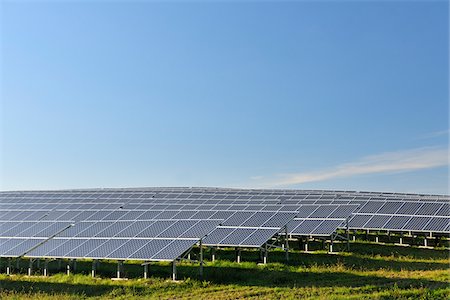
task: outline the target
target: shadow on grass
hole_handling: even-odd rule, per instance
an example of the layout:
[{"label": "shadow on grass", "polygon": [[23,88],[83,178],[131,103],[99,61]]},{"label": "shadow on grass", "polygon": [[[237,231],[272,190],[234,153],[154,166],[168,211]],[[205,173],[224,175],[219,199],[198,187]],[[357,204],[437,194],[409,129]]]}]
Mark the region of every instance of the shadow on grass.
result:
[{"label": "shadow on grass", "polygon": [[[326,267],[336,265],[342,265],[348,268],[359,270],[373,271],[382,269],[398,271],[405,270],[444,270],[448,269],[449,262],[440,262],[432,260],[424,261],[397,260],[396,257],[403,256],[398,253],[388,252],[383,255],[381,251],[377,252],[375,248],[374,253],[378,253],[378,257],[364,253],[335,254],[328,254],[324,252],[309,253],[299,252],[289,253],[290,261],[286,263],[285,253],[281,251],[272,251],[269,255],[269,261],[294,266],[308,267],[315,266],[321,266]],[[260,262],[259,253],[255,251],[242,251],[242,261],[255,262]],[[217,255],[221,260],[234,261],[235,257],[234,251],[227,250],[217,251]],[[437,259],[445,259],[445,257],[438,256]],[[418,249],[425,252],[429,249]],[[415,257],[408,256],[413,260]],[[421,259],[427,256],[424,255]]]},{"label": "shadow on grass", "polygon": [[[351,288],[367,286],[377,286],[381,290],[386,290],[395,285],[399,288],[406,289],[413,287],[438,288],[447,288],[447,282],[419,279],[391,278],[380,275],[376,276],[359,275],[344,270],[349,268],[360,270],[448,270],[448,264],[432,261],[446,256],[436,250],[420,249],[397,249],[398,247],[371,246],[365,248],[363,244],[353,247],[355,253],[348,255],[331,255],[324,253],[291,253],[289,264],[285,263],[285,254],[281,251],[274,251],[269,253],[269,264],[261,267],[256,267],[255,262],[259,261],[259,251],[242,251],[242,259],[244,263],[240,265],[234,264],[235,254],[234,250],[221,250],[216,253],[221,260],[214,263],[208,263],[204,268],[204,279],[215,284],[231,284],[239,286],[292,287],[347,287]],[[183,282],[179,284],[161,284],[162,280],[171,278],[171,268],[169,264],[159,263],[151,264],[149,269],[152,279],[144,281],[113,284],[88,278],[91,268],[91,261],[78,261],[75,273],[87,275],[84,279],[77,283],[69,277],[61,276],[55,282],[23,277],[14,277],[10,279],[0,280],[0,292],[66,294],[75,295],[96,296],[121,294],[142,295],[150,295],[156,291],[175,290],[192,288],[194,283],[195,287],[201,288],[202,284],[195,280]],[[178,266],[178,278],[183,280],[189,278],[198,279],[198,264],[183,263]],[[97,273],[100,278],[110,278],[116,276],[117,264],[110,261],[100,263]],[[143,270],[142,265],[135,263],[126,263],[124,276],[130,278],[142,278]],[[429,259],[429,262],[402,261],[385,259],[403,255],[413,258]],[[52,262],[49,266],[50,274],[61,273],[56,262]],[[26,274],[27,261],[23,260],[21,266],[20,273]],[[370,257],[370,253],[374,253],[379,256],[375,258]],[[204,257],[208,260],[211,253],[207,252]],[[191,256],[196,257],[196,249]],[[385,247],[380,250],[376,247]],[[298,267],[296,271],[291,270]]]},{"label": "shadow on grass", "polygon": [[[367,276],[357,275],[346,272],[302,272],[276,271],[269,269],[246,269],[234,267],[218,266],[207,266],[204,270],[205,277],[209,282],[219,284],[230,284],[242,286],[287,287],[360,287],[369,285],[378,286],[381,290],[390,288],[395,285],[401,289],[407,289],[413,287],[444,288],[448,285],[444,282],[428,280],[389,278],[380,276]],[[122,284],[114,285],[92,280],[92,284],[68,282],[32,281],[33,278],[23,278],[8,280],[0,280],[0,291],[5,292],[28,293],[67,294],[89,296],[97,296],[117,294],[148,295],[160,290],[182,290],[192,287],[187,283],[156,285],[151,285],[152,279],[148,281],[141,281],[139,285]],[[193,276],[198,271],[197,267],[184,265],[179,267],[180,279],[185,279]],[[152,276],[166,278],[168,266],[156,266],[152,268]],[[149,281],[148,286],[142,284]]]}]

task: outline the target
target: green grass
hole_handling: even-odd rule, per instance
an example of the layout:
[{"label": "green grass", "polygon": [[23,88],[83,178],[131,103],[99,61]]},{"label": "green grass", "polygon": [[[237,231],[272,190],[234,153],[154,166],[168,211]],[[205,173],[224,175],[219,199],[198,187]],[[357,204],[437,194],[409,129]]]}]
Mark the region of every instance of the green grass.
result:
[{"label": "green grass", "polygon": [[[57,271],[57,262],[50,263],[51,277],[25,276],[27,264],[26,260],[21,263],[21,273],[10,276],[0,274],[0,299],[172,299],[305,299],[450,299],[449,274],[449,254],[447,250],[425,249],[380,245],[359,242],[353,244],[351,253],[328,254],[323,251],[316,251],[312,253],[293,252],[290,256],[290,262],[286,264],[283,251],[271,251],[268,265],[258,264],[259,256],[258,251],[242,251],[243,264],[234,263],[234,250],[222,250],[217,252],[219,260],[214,262],[206,261],[204,271],[204,281],[198,278],[198,264],[184,262],[177,267],[179,282],[170,281],[171,267],[166,263],[152,263],[149,269],[151,277],[146,280],[142,279],[142,266],[137,262],[128,262],[125,266],[125,275],[130,280],[122,281],[111,281],[115,274],[116,266],[114,262],[101,262],[97,279],[89,277],[91,262],[78,262],[76,272],[69,276]],[[209,261],[209,252],[204,256]]]}]

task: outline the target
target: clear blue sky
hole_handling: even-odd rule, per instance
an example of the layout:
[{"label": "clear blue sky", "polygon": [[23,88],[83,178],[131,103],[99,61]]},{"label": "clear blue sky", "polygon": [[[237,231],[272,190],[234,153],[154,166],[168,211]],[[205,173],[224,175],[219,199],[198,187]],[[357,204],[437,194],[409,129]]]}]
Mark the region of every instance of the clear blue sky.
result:
[{"label": "clear blue sky", "polygon": [[135,3],[99,1],[49,2],[1,1],[1,91],[0,190],[25,189],[156,186],[201,186],[309,188],[438,193],[448,193],[449,63],[449,1],[409,1],[253,2],[170,2],[139,1]]}]

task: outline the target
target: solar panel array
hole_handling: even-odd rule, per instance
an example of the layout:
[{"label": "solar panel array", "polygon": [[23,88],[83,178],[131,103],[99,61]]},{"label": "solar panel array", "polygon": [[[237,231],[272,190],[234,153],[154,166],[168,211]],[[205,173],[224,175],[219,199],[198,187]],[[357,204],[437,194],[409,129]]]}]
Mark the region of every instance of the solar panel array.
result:
[{"label": "solar panel array", "polygon": [[446,195],[431,195],[338,191],[221,189],[217,188],[142,188],[138,189],[108,189],[44,191],[0,192],[0,256],[9,257],[21,256],[38,257],[134,259],[153,260],[173,260],[183,254],[204,237],[203,243],[208,246],[259,247],[287,228],[289,235],[331,236],[338,228],[344,228],[349,217],[349,227],[355,229],[389,230],[442,233],[450,233],[450,197]]}]

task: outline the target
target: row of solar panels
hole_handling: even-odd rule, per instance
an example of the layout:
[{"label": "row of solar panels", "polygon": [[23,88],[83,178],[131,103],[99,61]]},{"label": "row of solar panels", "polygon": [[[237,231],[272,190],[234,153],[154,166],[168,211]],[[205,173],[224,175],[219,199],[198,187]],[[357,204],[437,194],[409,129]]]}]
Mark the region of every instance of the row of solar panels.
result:
[{"label": "row of solar panels", "polygon": [[440,216],[450,216],[450,203],[427,202],[421,201],[406,201],[402,202],[398,201],[342,201],[338,203],[331,203],[323,201],[316,201],[312,203],[308,201],[296,201],[296,203],[276,203],[261,201],[256,201],[249,203],[235,202],[231,203],[227,202],[210,200],[203,200],[194,202],[186,203],[178,199],[175,203],[164,203],[153,201],[151,203],[141,204],[128,203],[126,204],[38,204],[0,204],[0,210],[19,210],[42,209],[95,209],[100,210],[122,208],[127,209],[150,210],[170,209],[191,210],[254,210],[287,211],[295,211],[299,205],[306,205],[308,204],[321,205],[329,204],[334,205],[359,205],[361,213],[396,214]]},{"label": "row of solar panels", "polygon": [[[71,239],[89,239],[84,246],[89,247],[98,241],[105,242],[97,250],[86,253],[79,249],[76,257],[93,258],[100,253],[104,254],[104,258],[137,258],[130,252],[137,249],[121,250],[126,256],[117,257],[116,253],[105,254],[108,250],[111,243],[119,243],[107,240],[119,240],[124,243],[132,243],[126,238],[135,240],[146,239],[194,239],[198,236],[196,241],[209,232],[208,236],[204,240],[204,244],[208,246],[225,246],[260,247],[274,236],[296,216],[298,212],[279,212],[261,211],[266,207],[260,206],[258,211],[241,211],[240,206],[238,211],[222,211],[200,210],[196,211],[180,210],[127,210],[123,209],[111,210],[50,210],[6,211],[0,212],[0,216],[2,232],[1,236],[4,243],[0,256],[22,255],[29,256],[47,256],[42,251],[54,253],[56,249],[47,249],[52,242],[63,250],[62,241],[53,242],[60,239],[65,240],[64,245],[69,244]],[[317,217],[341,217],[339,223],[343,222],[355,208],[355,206],[332,206],[328,205],[320,206],[307,205],[296,207],[305,216],[313,215]],[[204,224],[206,218],[216,222],[220,218],[221,226],[210,228]],[[55,237],[44,243],[44,239],[52,236],[56,231],[60,232]],[[335,231],[338,224],[333,228],[328,227],[323,232],[329,230],[328,235]],[[156,259],[161,259],[161,256],[147,256],[147,260]],[[20,253],[23,249],[32,246],[36,249],[27,249],[27,252]],[[75,226],[69,226],[67,221],[75,222]],[[63,257],[72,257],[75,253],[67,254]],[[196,226],[201,223],[200,227],[191,230]],[[203,228],[210,231],[198,231]],[[154,218],[154,221],[143,221]],[[6,249],[13,245],[14,249]],[[21,219],[28,221],[17,222]],[[51,218],[56,221],[50,223]],[[34,218],[35,222],[29,221]],[[27,241],[22,239],[28,237]]]},{"label": "row of solar panels", "polygon": [[[103,203],[104,199],[96,199],[91,203],[83,203],[87,199],[79,198],[74,205],[69,197],[62,200],[56,197],[49,200],[42,196],[42,204],[32,198],[22,197],[4,198],[9,200],[8,208],[0,212],[0,256],[49,256],[48,253],[59,253],[75,240],[86,245],[70,256],[65,252],[62,257],[85,258],[114,258],[119,259],[136,258],[137,253],[146,253],[145,260],[173,260],[186,251],[207,233],[208,235],[203,241],[206,246],[218,246],[260,247],[287,226],[288,233],[292,235],[330,235],[345,224],[345,219],[354,213],[349,223],[351,228],[445,232],[449,230],[448,204],[443,203],[416,201],[404,202],[378,201],[347,201],[356,205],[300,205],[312,200],[298,200],[295,206],[291,200],[280,199],[276,201],[265,196],[261,199],[252,198],[239,200],[212,198],[209,191],[195,199],[181,197],[188,195],[183,189],[175,189],[180,194],[174,198],[159,198],[163,190],[153,189],[153,197],[141,198],[137,201],[132,197],[121,198],[124,194],[124,190],[110,191],[114,196],[110,204]],[[93,197],[94,191],[84,192],[85,196]],[[326,198],[313,201],[328,203]],[[165,243],[163,248],[148,250]],[[242,201],[246,204],[232,202],[228,201]],[[132,195],[136,191],[126,191]],[[288,206],[283,201],[291,201]],[[119,249],[122,254],[114,252]],[[412,213],[416,215],[402,215]]]},{"label": "row of solar panels", "polygon": [[379,215],[357,214],[349,220],[349,228],[354,229],[380,230],[397,231],[431,232],[438,233],[450,233],[450,218],[446,217],[425,217],[419,216]]},{"label": "row of solar panels", "polygon": [[16,257],[23,256],[33,258],[66,258],[75,259],[79,258],[88,259],[114,259],[121,260],[130,259],[139,260],[172,261],[177,258],[198,242],[198,239],[185,240],[163,239],[98,239],[94,238],[88,239],[68,239],[56,238],[48,240],[42,239],[27,239],[23,238],[15,239],[8,239],[0,238],[0,252],[2,257]]},{"label": "row of solar panels", "polygon": [[[158,203],[162,201],[166,202],[171,200],[163,200],[156,198],[148,198],[146,204],[134,204],[132,199],[122,199],[123,202],[129,201],[125,204],[120,204],[120,206],[128,209],[154,210],[161,209],[168,210],[172,209],[191,210],[268,210],[297,211],[298,205],[309,203],[309,200],[297,201],[297,205],[285,205],[277,204],[272,200],[230,200],[208,199],[196,200],[176,199],[171,202],[183,204],[178,204]],[[360,206],[358,213],[398,215],[403,215],[421,217],[438,216],[449,217],[450,203],[415,201],[404,202],[396,201],[371,201],[348,201],[344,203],[352,203]],[[44,207],[51,208],[90,209],[104,209],[114,207],[116,204],[84,204],[46,204],[42,206],[39,204],[29,205],[34,208]],[[418,224],[411,230],[420,231],[425,231],[436,228],[441,232],[442,226],[437,227],[421,226],[422,222],[413,222],[403,218],[406,228],[412,228],[411,224]],[[334,217],[329,215],[299,215],[299,218],[306,217]],[[377,229],[397,230],[401,227],[398,225],[392,228],[381,227]],[[27,209],[26,204],[16,205],[16,209]],[[225,201],[234,201],[231,203],[252,203],[250,204],[225,204]],[[315,203],[328,203],[327,200],[316,200]],[[360,229],[373,229],[373,227],[367,227],[364,223]],[[11,203],[7,209],[11,209],[15,206]],[[120,196],[123,191],[116,191]],[[447,218],[442,222],[448,222]],[[192,204],[186,204],[187,201]],[[443,230],[446,232],[446,226]],[[388,225],[394,222],[389,222]]]},{"label": "row of solar panels", "polygon": [[191,219],[208,219],[212,218],[225,219],[233,215],[241,215],[250,216],[256,213],[267,212],[271,213],[276,212],[280,215],[284,212],[294,212],[300,218],[337,218],[346,219],[359,207],[355,205],[299,205],[285,210],[278,207],[279,210],[274,209],[270,209],[266,206],[251,207],[247,206],[237,207],[231,207],[219,209],[212,209],[204,207],[200,207],[196,210],[186,210],[173,207],[166,207],[166,209],[143,209],[139,210],[119,209],[112,210],[108,209],[101,210],[81,209],[76,209],[72,210],[66,209],[44,210],[6,210],[0,211],[0,220],[22,220],[27,221],[40,220],[44,221],[49,220],[71,221],[86,220],[146,220],[155,218],[160,219],[170,219],[174,218]]},{"label": "row of solar panels", "polygon": [[3,201],[0,205],[0,209],[19,209],[40,208],[99,209],[116,208],[121,206],[125,208],[150,209],[166,209],[171,205],[178,205],[178,207],[174,206],[171,208],[178,209],[202,209],[221,210],[230,205],[271,205],[265,209],[276,210],[279,205],[283,205],[282,210],[289,210],[289,204],[293,210],[296,205],[305,204],[350,204],[361,205],[363,212],[376,213],[378,208],[380,213],[395,214],[422,215],[450,216],[450,204],[447,202],[424,202],[424,200],[418,201],[396,201],[392,200],[388,201],[368,200],[364,201],[360,200],[329,200],[325,199],[313,200],[289,200],[281,201],[270,199],[236,200],[204,199],[172,199],[150,198],[137,200],[126,198],[115,198],[113,203],[95,203],[99,200],[92,199],[92,204],[81,204],[69,199],[62,199],[63,202],[51,203],[54,200],[42,200],[45,202],[32,204],[24,200],[12,199],[18,202],[8,202],[11,204],[6,204],[7,201]]},{"label": "row of solar panels", "polygon": [[85,200],[116,199],[146,199],[156,197],[161,199],[165,198],[202,199],[250,199],[254,198],[263,199],[291,200],[318,199],[336,199],[341,198],[359,200],[406,200],[411,199],[431,201],[439,200],[441,201],[450,200],[449,195],[425,195],[390,193],[362,192],[324,191],[284,190],[246,190],[199,188],[201,189],[186,188],[170,189],[158,188],[138,190],[140,189],[92,190],[57,191],[29,192],[0,192],[0,199],[27,198],[63,199],[66,198],[75,199],[80,198]]},{"label": "row of solar panels", "polygon": [[[416,215],[408,215],[401,211],[398,213],[387,212],[383,210],[374,213],[366,209],[360,209],[355,213],[357,206],[351,205],[302,205],[297,207],[297,219],[308,218],[339,219],[344,220],[353,213],[349,223],[351,228],[356,229],[400,230],[434,232],[444,233],[450,231],[450,218],[445,216],[443,212],[441,216],[428,214],[424,210]],[[0,220],[46,221],[50,220],[67,221],[92,220],[132,220],[165,219],[181,218],[186,219],[208,219],[212,218],[225,219],[229,217],[236,211],[241,212],[236,215],[251,215],[257,209],[253,208],[247,211],[248,207],[242,207],[242,209],[226,210],[222,211],[208,210],[184,210],[178,211],[174,209],[168,210],[80,210],[62,210],[44,211],[40,210],[36,211],[31,210],[25,211],[0,211]],[[363,222],[362,220],[368,221],[371,216],[373,219],[388,220],[384,223],[376,222]],[[300,231],[294,232],[289,233],[300,235]],[[302,234],[308,234],[305,231],[301,231]],[[407,203],[403,205],[414,204],[416,203]],[[265,211],[263,207],[260,211]]]},{"label": "row of solar panels", "polygon": [[[235,246],[245,243],[245,246],[254,247],[259,247],[270,239],[284,226],[295,217],[295,213],[271,212],[252,212],[248,214],[240,212],[235,212],[224,220],[209,220],[187,219],[164,220],[158,219],[144,221],[140,220],[130,221],[79,221],[74,224],[62,221],[37,221],[33,222],[9,221],[0,222],[1,233],[0,238],[0,256],[7,257],[15,256],[36,257],[94,258],[136,259],[155,260],[174,260],[191,247],[207,234],[212,237],[217,236],[214,232],[220,221],[229,233],[226,242],[231,243]],[[75,239],[83,246],[67,251],[67,245],[72,245]],[[179,215],[184,211],[172,211],[173,215]],[[163,248],[155,249],[156,245],[164,245]],[[205,245],[214,245],[204,240]],[[222,245],[219,240],[215,245]],[[163,211],[158,214],[166,213]]]}]

